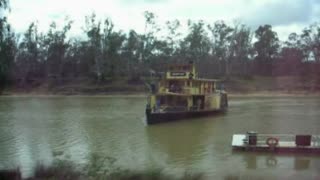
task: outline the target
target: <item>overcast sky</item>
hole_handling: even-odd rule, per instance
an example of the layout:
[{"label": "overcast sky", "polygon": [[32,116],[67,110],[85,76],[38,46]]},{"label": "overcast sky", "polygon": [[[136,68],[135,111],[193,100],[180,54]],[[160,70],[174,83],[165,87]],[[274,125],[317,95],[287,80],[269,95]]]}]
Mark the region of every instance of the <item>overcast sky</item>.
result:
[{"label": "overcast sky", "polygon": [[158,22],[163,23],[168,20],[178,19],[185,25],[188,19],[195,20],[203,19],[210,24],[218,20],[223,20],[229,23],[239,21],[249,26],[254,30],[258,25],[271,24],[277,32],[281,39],[285,40],[290,32],[295,32],[300,33],[303,28],[314,22],[319,21],[320,13],[320,0],[10,0],[11,11],[8,18],[14,29],[18,32],[24,32],[32,21],[38,21],[40,30],[46,31],[53,20],[59,23],[63,22],[66,16],[75,21],[72,30],[72,34],[79,34],[82,32],[81,28],[84,24],[84,17],[95,12],[98,18],[102,19],[109,16],[113,21],[116,27],[125,31],[132,28],[142,33],[144,26],[144,21],[143,12],[147,10],[155,13],[158,18]]}]

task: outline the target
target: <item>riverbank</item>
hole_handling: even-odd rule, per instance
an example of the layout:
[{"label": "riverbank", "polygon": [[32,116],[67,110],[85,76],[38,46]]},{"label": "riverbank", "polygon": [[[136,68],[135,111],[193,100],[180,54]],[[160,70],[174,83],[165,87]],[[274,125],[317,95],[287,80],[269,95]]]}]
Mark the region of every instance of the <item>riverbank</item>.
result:
[{"label": "riverbank", "polygon": [[[47,83],[36,83],[39,85],[25,85],[23,86],[19,85],[12,86],[4,90],[2,96],[64,96],[68,95],[77,96],[115,96],[122,95],[135,96],[147,96],[149,89],[143,81],[133,82],[129,82],[125,79],[121,79],[110,82],[96,83],[88,81],[75,81],[62,83],[54,86]],[[320,83],[310,77],[310,79],[292,76],[274,77],[263,77],[255,76],[257,77],[243,78],[232,77],[224,81],[225,87],[230,97],[245,96],[320,96]]]},{"label": "riverbank", "polygon": [[21,173],[19,169],[9,170],[0,170],[0,180],[12,180],[10,179],[18,180],[45,180],[60,179],[77,180],[90,179],[94,180],[97,179],[120,180],[151,180],[149,179],[156,180],[199,180],[204,179],[202,174],[198,173],[199,174],[187,172],[183,173],[185,174],[175,176],[171,175],[165,174],[162,169],[150,169],[143,171],[137,171],[125,170],[117,169],[116,171],[108,172],[110,171],[100,172],[98,167],[94,172],[86,172],[77,170],[73,167],[64,165],[58,166],[47,167],[41,166],[36,167],[35,171],[32,177],[23,178]]},{"label": "riverbank", "polygon": [[[114,98],[118,97],[135,98],[145,98],[149,95],[146,93],[135,93],[129,92],[131,93],[119,93],[99,94],[92,95],[84,94],[71,95],[59,94],[43,94],[27,93],[7,94],[0,96],[3,97],[17,97],[15,98],[24,97],[33,97],[42,98],[69,97],[94,97],[98,98],[102,97],[109,98],[107,97]],[[251,98],[260,97],[320,97],[320,93],[300,92],[293,92],[289,93],[285,92],[279,92],[261,91],[263,92],[247,93],[229,93],[228,96],[230,98],[253,97]]]},{"label": "riverbank", "polygon": [[106,167],[104,165],[106,159],[99,158],[82,168],[68,161],[56,161],[52,164],[50,166],[46,166],[39,164],[35,167],[31,176],[25,177],[19,168],[13,169],[4,170],[0,170],[0,180],[9,180],[13,179],[18,180],[51,180],[56,179],[81,180],[85,179],[92,180],[100,179],[117,180],[182,180],[198,180],[205,179],[203,173],[195,173],[188,171],[182,173],[176,174],[171,174],[165,173],[163,168],[148,168],[144,170],[137,170],[123,169],[116,166],[113,163],[107,162],[110,165]]}]

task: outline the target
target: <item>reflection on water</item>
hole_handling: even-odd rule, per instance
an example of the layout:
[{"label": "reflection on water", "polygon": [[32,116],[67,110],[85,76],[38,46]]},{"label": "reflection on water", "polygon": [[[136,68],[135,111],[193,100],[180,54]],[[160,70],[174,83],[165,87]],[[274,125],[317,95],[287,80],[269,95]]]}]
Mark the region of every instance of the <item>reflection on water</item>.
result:
[{"label": "reflection on water", "polygon": [[309,169],[310,165],[310,161],[312,160],[303,157],[301,158],[297,157],[299,158],[295,158],[294,165],[295,170],[305,170]]},{"label": "reflection on water", "polygon": [[[172,162],[184,164],[189,164],[198,160],[198,156],[202,156],[205,152],[203,150],[205,149],[207,136],[209,134],[205,131],[210,131],[210,126],[207,126],[206,123],[196,123],[188,121],[177,122],[169,123],[153,126],[146,127],[146,133],[148,142],[152,149],[158,152],[166,155],[169,162]],[[192,126],[188,125],[182,125],[180,124],[191,123],[197,127]]]},{"label": "reflection on water", "polygon": [[116,165],[125,168],[140,170],[149,167],[157,167],[164,168],[166,172],[173,173],[187,171],[203,172],[210,179],[218,177],[229,179],[289,179],[314,178],[318,177],[320,168],[320,156],[288,155],[277,155],[265,153],[242,153],[232,152],[230,144],[232,135],[236,133],[242,133],[252,130],[264,133],[297,134],[320,134],[319,108],[320,102],[319,98],[291,98],[235,98],[230,100],[230,109],[226,114],[222,115],[156,125],[147,127],[143,122],[144,116],[145,98],[135,97],[19,97],[0,97],[0,168],[10,168],[20,166],[25,176],[30,175],[34,166],[38,163],[48,165],[58,159],[71,161],[80,166],[86,166],[95,154],[104,157],[112,157],[116,159]]}]

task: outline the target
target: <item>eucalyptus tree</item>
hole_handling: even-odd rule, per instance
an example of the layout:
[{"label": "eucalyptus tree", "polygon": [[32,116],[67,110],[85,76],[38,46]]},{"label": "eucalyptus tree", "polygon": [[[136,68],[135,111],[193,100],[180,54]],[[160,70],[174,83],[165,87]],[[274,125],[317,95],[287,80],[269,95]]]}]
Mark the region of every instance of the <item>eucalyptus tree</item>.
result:
[{"label": "eucalyptus tree", "polygon": [[0,94],[7,83],[8,81],[9,75],[13,62],[14,58],[14,54],[16,47],[15,41],[14,40],[15,36],[11,29],[11,28],[7,21],[4,11],[8,8],[9,2],[8,0],[0,0]]},{"label": "eucalyptus tree", "polygon": [[311,53],[313,56],[315,61],[320,62],[320,25],[319,23],[315,23],[304,29],[300,37],[301,39],[301,44],[307,61],[308,59],[309,61]]},{"label": "eucalyptus tree", "polygon": [[40,52],[39,47],[40,47],[38,29],[37,23],[33,22],[29,26],[27,30],[24,34],[23,38],[18,47],[18,51],[16,56],[15,67],[16,65],[15,71],[16,75],[22,80],[21,82],[24,86],[30,78],[35,78],[39,72],[37,72],[39,69],[40,58],[39,56]]},{"label": "eucalyptus tree", "polygon": [[[103,27],[101,27],[101,22],[96,20],[96,16],[97,15],[93,14],[90,16],[86,16],[85,20],[86,24],[85,30],[84,30],[88,38],[88,47],[87,52],[88,56],[86,57],[90,58],[88,60],[93,67],[93,70],[92,70],[94,74],[98,80],[99,81],[103,78],[104,74],[105,74],[103,66],[104,65],[103,60],[103,53],[104,49],[103,45],[103,36],[102,31]],[[112,31],[113,27],[113,24],[108,21],[105,21],[105,24],[109,26],[108,29],[104,29],[106,33]]]},{"label": "eucalyptus tree", "polygon": [[180,31],[179,33],[179,29],[181,26],[181,24],[179,20],[175,20],[173,21],[167,21],[166,24],[168,32],[167,34],[166,41],[166,53],[167,55],[172,57],[175,58],[175,56],[177,53],[179,47],[181,35],[182,35]]},{"label": "eucalyptus tree", "polygon": [[0,8],[2,8],[6,9],[8,6],[8,2],[9,4],[8,0],[0,0]]},{"label": "eucalyptus tree", "polygon": [[70,43],[68,39],[67,38],[67,33],[70,31],[71,27],[72,21],[67,21],[67,23],[61,28],[63,29],[58,29],[56,24],[55,22],[51,23],[50,27],[45,39],[45,43],[47,51],[47,66],[48,74],[49,78],[58,80],[58,82],[60,81],[62,76],[63,76],[63,67],[65,63],[66,58],[66,53],[70,47]]},{"label": "eucalyptus tree", "polygon": [[155,43],[157,40],[156,35],[160,30],[160,29],[156,22],[156,18],[157,18],[155,14],[151,12],[147,11],[144,12],[145,22],[145,28],[143,38],[143,50],[141,56],[142,63],[143,62],[150,62],[151,59],[153,55],[153,51],[155,50]]},{"label": "eucalyptus tree", "polygon": [[270,25],[266,25],[262,26],[258,26],[260,27],[255,31],[255,36],[257,40],[254,44],[255,49],[257,53],[257,59],[260,60],[270,61],[270,60],[274,59],[276,54],[277,54],[279,46],[279,40],[276,32],[272,30],[272,26]]},{"label": "eucalyptus tree", "polygon": [[126,39],[126,38],[125,34],[121,31],[114,31],[107,36],[107,58],[109,58],[110,65],[109,68],[109,76],[112,77],[116,77],[116,76],[124,73],[125,69],[124,69],[126,61],[122,61],[122,53],[124,46],[124,42]]},{"label": "eucalyptus tree", "polygon": [[94,13],[91,17],[86,17],[86,27],[85,32],[88,38],[88,53],[91,57],[93,64],[95,76],[97,77],[98,81],[100,81],[108,76],[114,79],[115,75],[115,71],[118,69],[117,67],[120,62],[121,55],[124,41],[126,40],[125,34],[120,31],[115,31],[113,22],[107,17],[102,24],[101,21],[97,21]]},{"label": "eucalyptus tree", "polygon": [[257,30],[255,32],[255,36],[257,40],[254,44],[254,48],[256,53],[256,58],[258,66],[256,69],[257,73],[264,75],[271,75],[272,73],[272,65],[274,60],[275,60],[279,50],[279,40],[276,32],[272,30],[272,26],[270,25],[265,25],[263,26],[259,26]]},{"label": "eucalyptus tree", "polygon": [[232,58],[232,50],[231,48],[235,46],[232,46],[233,41],[232,41],[234,29],[226,24],[225,23],[224,21],[216,21],[213,26],[209,25],[208,26],[209,29],[211,33],[212,37],[211,46],[212,44],[212,52],[213,56],[219,60],[221,63],[221,61],[225,62],[225,70],[224,72],[226,76],[229,76],[230,72],[230,61]]},{"label": "eucalyptus tree", "polygon": [[288,40],[284,42],[284,44],[282,48],[281,49],[279,61],[275,67],[276,69],[276,73],[279,75],[299,75],[303,72],[300,70],[302,70],[304,55],[300,36],[296,33],[292,33],[288,36]]},{"label": "eucalyptus tree", "polygon": [[199,62],[201,58],[202,59],[206,58],[209,54],[210,50],[210,41],[208,35],[208,34],[205,29],[205,23],[202,21],[193,22],[189,20],[188,23],[188,27],[189,31],[187,35],[181,44],[181,53],[185,53],[186,55],[186,59],[190,60],[194,60],[197,62]]},{"label": "eucalyptus tree", "polygon": [[241,67],[238,66],[238,71],[240,71],[241,75],[249,75],[249,61],[251,56],[252,58],[252,43],[251,45],[252,39],[252,34],[250,28],[244,25],[238,25],[237,23],[234,27],[233,33],[230,46],[231,51],[231,59],[236,63],[240,64]]},{"label": "eucalyptus tree", "polygon": [[93,68],[94,62],[92,55],[90,53],[90,46],[89,46],[87,41],[85,40],[78,39],[74,39],[71,41],[71,45],[69,50],[67,56],[70,62],[70,65],[74,71],[74,75],[82,78],[85,77],[91,77],[92,75]]},{"label": "eucalyptus tree", "polygon": [[[304,56],[304,61],[305,59],[306,63],[304,63],[304,67],[302,75],[310,75],[311,78],[314,79],[317,84],[319,84],[320,82],[320,25],[319,23],[316,23],[312,24],[308,27],[304,29],[300,37],[301,39],[302,48]],[[312,89],[316,89],[315,85]]]},{"label": "eucalyptus tree", "polygon": [[297,33],[293,32],[294,33],[290,33],[288,36],[287,42],[286,40],[284,43],[285,47],[294,48],[302,48],[302,40],[301,38]]},{"label": "eucalyptus tree", "polygon": [[138,71],[137,67],[139,60],[140,57],[143,50],[143,40],[142,36],[137,33],[136,31],[132,30],[130,30],[126,39],[124,43],[123,51],[122,53],[122,57],[127,60],[127,70],[128,74],[126,75],[133,77],[135,73],[134,72]]}]

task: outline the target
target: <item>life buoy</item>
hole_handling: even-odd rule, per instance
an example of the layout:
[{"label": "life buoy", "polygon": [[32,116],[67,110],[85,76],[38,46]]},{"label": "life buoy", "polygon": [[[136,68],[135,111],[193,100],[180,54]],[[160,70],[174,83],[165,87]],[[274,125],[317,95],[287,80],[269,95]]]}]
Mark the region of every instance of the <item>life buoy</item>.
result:
[{"label": "life buoy", "polygon": [[272,137],[271,137],[266,140],[266,144],[270,147],[274,147],[278,145],[279,141],[278,138]]},{"label": "life buoy", "polygon": [[193,79],[193,75],[194,77],[193,73],[189,73],[189,79]]}]

